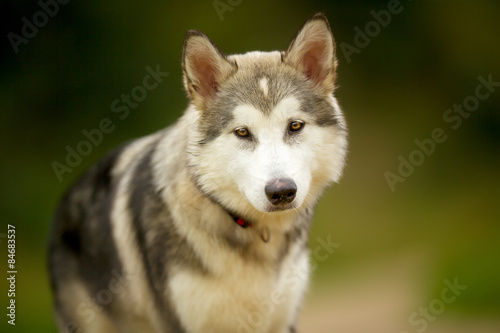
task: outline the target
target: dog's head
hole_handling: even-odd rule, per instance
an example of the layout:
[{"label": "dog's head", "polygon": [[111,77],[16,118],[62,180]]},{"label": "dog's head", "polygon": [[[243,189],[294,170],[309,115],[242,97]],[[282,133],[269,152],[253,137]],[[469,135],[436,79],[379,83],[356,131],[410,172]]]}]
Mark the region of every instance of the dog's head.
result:
[{"label": "dog's head", "polygon": [[333,95],[336,64],[334,39],[327,20],[323,14],[315,14],[300,28],[286,52],[252,52],[240,55],[227,56],[207,37],[199,31],[187,31],[183,54],[184,84],[191,102],[191,108],[197,120],[192,131],[190,149],[190,166],[193,177],[202,191],[229,210],[248,216],[258,212],[268,213],[310,206],[314,204],[325,187],[340,177],[343,168],[346,149],[346,129],[341,111]]}]

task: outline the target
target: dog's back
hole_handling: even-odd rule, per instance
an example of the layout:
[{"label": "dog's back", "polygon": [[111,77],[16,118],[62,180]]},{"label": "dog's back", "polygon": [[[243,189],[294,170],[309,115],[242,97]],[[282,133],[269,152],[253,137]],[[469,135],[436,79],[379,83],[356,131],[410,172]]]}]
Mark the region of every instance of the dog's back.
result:
[{"label": "dog's back", "polygon": [[[49,249],[49,265],[52,286],[55,296],[55,303],[58,325],[63,332],[90,332],[92,328],[99,328],[109,326],[101,321],[106,321],[100,313],[100,306],[112,303],[96,301],[97,306],[92,304],[92,298],[96,299],[97,293],[104,295],[112,278],[122,273],[122,267],[112,235],[111,230],[110,215],[116,189],[116,180],[112,174],[113,167],[126,146],[122,146],[111,153],[88,171],[63,197],[54,218]],[[112,310],[110,306],[105,306],[106,311]]]}]

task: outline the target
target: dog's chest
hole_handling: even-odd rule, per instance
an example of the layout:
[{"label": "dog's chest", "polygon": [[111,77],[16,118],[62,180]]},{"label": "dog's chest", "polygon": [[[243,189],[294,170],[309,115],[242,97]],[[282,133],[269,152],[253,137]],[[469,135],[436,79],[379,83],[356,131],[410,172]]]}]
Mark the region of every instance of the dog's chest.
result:
[{"label": "dog's chest", "polygon": [[257,262],[239,260],[231,255],[221,254],[221,260],[216,264],[224,267],[218,267],[223,274],[204,274],[187,270],[178,269],[169,281],[169,297],[183,325],[188,332],[220,333],[241,332],[260,332],[272,333],[289,332],[289,328],[295,321],[294,317],[307,285],[308,269],[307,253],[298,246],[292,246],[289,255],[284,258],[278,267],[273,268],[260,266]]}]

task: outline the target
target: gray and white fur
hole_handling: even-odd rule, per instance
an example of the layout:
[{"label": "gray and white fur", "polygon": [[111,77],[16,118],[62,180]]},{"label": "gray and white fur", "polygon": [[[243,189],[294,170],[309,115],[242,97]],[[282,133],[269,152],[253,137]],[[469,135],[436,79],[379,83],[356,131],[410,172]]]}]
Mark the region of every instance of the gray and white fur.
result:
[{"label": "gray and white fur", "polygon": [[172,126],[151,135],[126,143],[109,154],[92,168],[66,193],[56,213],[50,240],[49,263],[59,332],[157,332],[194,333],[257,332],[276,333],[295,332],[301,304],[308,282],[308,234],[315,205],[325,188],[341,176],[347,147],[346,125],[334,94],[336,61],[334,40],[326,17],[320,13],[310,17],[300,29],[285,52],[256,52],[227,56],[207,37],[199,31],[187,31],[182,60],[185,86],[190,102],[185,114]]}]

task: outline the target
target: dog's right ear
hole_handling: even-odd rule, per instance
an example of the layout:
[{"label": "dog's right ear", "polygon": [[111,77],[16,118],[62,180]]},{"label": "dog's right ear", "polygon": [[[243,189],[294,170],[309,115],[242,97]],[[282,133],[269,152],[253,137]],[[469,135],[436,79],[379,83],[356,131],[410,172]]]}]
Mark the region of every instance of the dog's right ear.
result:
[{"label": "dog's right ear", "polygon": [[205,35],[199,31],[195,30],[188,30],[186,34],[184,43],[182,64],[185,88],[190,98],[199,109],[203,110],[213,102],[221,83],[231,75],[237,68],[236,64],[229,62],[226,57],[218,47]]}]

